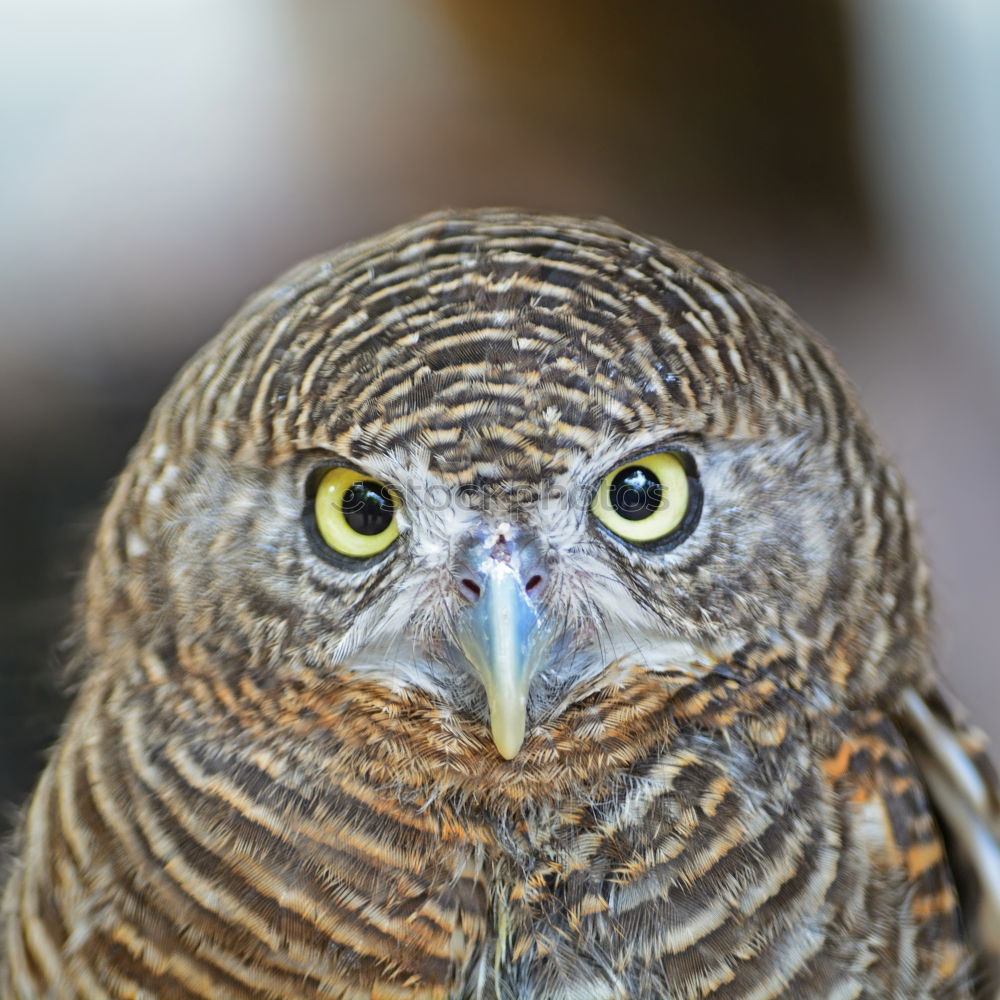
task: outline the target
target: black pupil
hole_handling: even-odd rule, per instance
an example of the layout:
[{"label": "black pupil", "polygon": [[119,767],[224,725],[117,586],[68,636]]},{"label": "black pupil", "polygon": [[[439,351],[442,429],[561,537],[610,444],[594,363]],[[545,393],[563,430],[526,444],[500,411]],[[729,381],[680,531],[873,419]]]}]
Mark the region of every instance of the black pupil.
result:
[{"label": "black pupil", "polygon": [[357,533],[370,536],[379,534],[388,528],[392,521],[395,511],[395,506],[385,486],[373,481],[361,481],[352,485],[343,495],[342,508],[346,522]]},{"label": "black pupil", "polygon": [[640,466],[633,466],[621,470],[614,478],[610,487],[610,501],[615,512],[625,519],[636,521],[650,517],[659,509],[664,501],[663,491],[659,479],[647,468]]}]

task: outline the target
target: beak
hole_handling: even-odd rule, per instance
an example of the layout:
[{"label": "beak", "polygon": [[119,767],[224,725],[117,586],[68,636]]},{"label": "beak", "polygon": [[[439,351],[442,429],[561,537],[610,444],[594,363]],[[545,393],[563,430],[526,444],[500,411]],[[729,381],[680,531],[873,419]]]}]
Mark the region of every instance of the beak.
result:
[{"label": "beak", "polygon": [[492,737],[498,751],[505,759],[512,759],[518,752],[525,737],[527,700],[531,681],[544,661],[552,643],[553,629],[533,595],[539,592],[546,576],[530,567],[524,568],[501,535],[490,548],[480,550],[482,555],[475,570],[461,582],[463,593],[472,603],[459,613],[456,631],[458,645],[484,686],[488,702]]}]

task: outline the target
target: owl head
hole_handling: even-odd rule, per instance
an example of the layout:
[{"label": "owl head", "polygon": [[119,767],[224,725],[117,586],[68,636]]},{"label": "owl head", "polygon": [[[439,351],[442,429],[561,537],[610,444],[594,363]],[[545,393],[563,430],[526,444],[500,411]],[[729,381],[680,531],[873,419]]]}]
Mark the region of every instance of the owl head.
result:
[{"label": "owl head", "polygon": [[615,681],[621,668],[698,678],[722,671],[736,677],[765,650],[767,670],[808,697],[846,704],[874,697],[925,663],[927,585],[906,496],[829,353],[776,297],[710,261],[600,221],[486,211],[438,214],[299,266],[255,297],[187,367],[160,403],[113,496],[87,580],[88,599],[104,610],[88,619],[87,648],[126,660],[146,657],[204,683],[247,676],[275,691],[300,675],[361,676],[395,691],[417,691],[471,726],[488,726],[498,753],[509,759],[572,703]]}]

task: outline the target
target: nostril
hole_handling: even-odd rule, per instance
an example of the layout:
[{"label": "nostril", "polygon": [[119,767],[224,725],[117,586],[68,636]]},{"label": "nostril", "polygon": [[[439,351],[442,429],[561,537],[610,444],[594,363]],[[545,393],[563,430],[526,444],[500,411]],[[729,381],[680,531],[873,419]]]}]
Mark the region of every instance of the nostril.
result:
[{"label": "nostril", "polygon": [[469,578],[462,578],[459,582],[458,588],[462,596],[471,602],[475,602],[481,597],[481,587],[473,580]]},{"label": "nostril", "polygon": [[525,589],[526,593],[530,594],[539,592],[545,579],[541,574],[535,574],[526,582]]}]

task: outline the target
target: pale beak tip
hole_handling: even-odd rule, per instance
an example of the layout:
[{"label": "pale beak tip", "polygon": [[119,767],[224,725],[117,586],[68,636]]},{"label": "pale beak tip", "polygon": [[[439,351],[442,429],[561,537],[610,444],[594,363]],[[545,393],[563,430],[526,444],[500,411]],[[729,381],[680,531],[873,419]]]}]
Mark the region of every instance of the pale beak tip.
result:
[{"label": "pale beak tip", "polygon": [[497,718],[495,714],[491,721],[491,730],[494,743],[498,751],[503,758],[510,760],[516,756],[523,745],[525,734],[525,723],[523,710],[519,719]]}]

